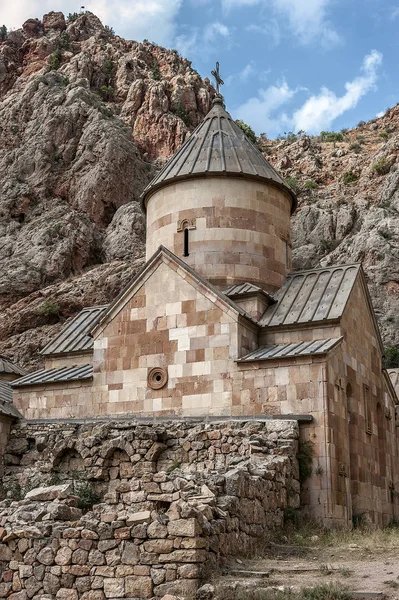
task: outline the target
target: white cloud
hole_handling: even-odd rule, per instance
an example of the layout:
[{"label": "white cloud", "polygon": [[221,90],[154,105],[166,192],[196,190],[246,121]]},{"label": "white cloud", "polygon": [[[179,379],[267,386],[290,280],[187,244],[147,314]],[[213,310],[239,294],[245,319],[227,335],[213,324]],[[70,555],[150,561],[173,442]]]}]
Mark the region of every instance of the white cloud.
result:
[{"label": "white cloud", "polygon": [[261,24],[251,24],[245,28],[247,31],[260,34],[266,36],[270,45],[273,46],[277,46],[280,42],[281,37],[281,33],[279,25],[276,19],[270,19],[269,21]]},{"label": "white cloud", "polygon": [[182,55],[189,58],[200,49],[203,58],[208,56],[218,49],[218,43],[222,40],[227,41],[230,45],[233,31],[224,24],[219,22],[208,23],[201,31],[198,27],[188,28],[187,33],[183,33],[175,37],[174,45]]},{"label": "white cloud", "polygon": [[[113,27],[117,33],[128,38],[140,41],[146,38],[162,45],[171,45],[175,34],[175,21],[184,0],[88,0],[88,2],[82,2],[87,10],[93,11],[104,23]],[[43,14],[52,10],[61,11],[65,14],[76,11],[80,5],[71,0],[15,0],[11,2],[0,2],[0,24],[4,23],[10,28],[19,28],[25,20],[31,17],[42,18]]]},{"label": "white cloud", "polygon": [[290,89],[286,81],[282,81],[280,84],[273,85],[266,89],[259,90],[258,97],[251,98],[238,108],[235,112],[237,117],[252,125],[258,131],[264,131],[273,136],[278,133],[284,128],[290,125],[289,120],[286,114],[272,115],[292,100],[298,90]]},{"label": "white cloud", "polygon": [[234,8],[237,8],[247,6],[251,6],[259,4],[262,0],[222,0],[222,6],[225,11],[228,11]]},{"label": "white cloud", "polygon": [[323,129],[328,129],[334,120],[348,110],[354,108],[362,97],[370,91],[375,88],[378,75],[378,70],[382,63],[383,56],[380,52],[373,50],[370,54],[365,57],[361,68],[362,74],[350,82],[345,83],[345,88],[346,92],[341,97],[337,97],[334,93],[327,88],[322,88],[319,94],[311,96],[300,109],[295,112],[293,116],[293,122],[296,130],[303,129],[309,132],[317,132]]},{"label": "white cloud", "polygon": [[345,112],[355,107],[363,96],[375,88],[378,76],[378,70],[382,63],[382,54],[374,49],[370,54],[365,57],[361,69],[362,73],[350,82],[345,83],[345,93],[339,97],[326,87],[322,88],[319,94],[311,95],[299,109],[293,111],[291,115],[281,111],[284,106],[291,102],[299,91],[304,91],[305,88],[291,89],[285,80],[279,84],[273,85],[266,89],[260,89],[257,97],[251,98],[235,111],[237,117],[249,123],[257,132],[265,131],[271,136],[289,130],[297,131],[304,130],[310,133],[316,133],[330,128],[334,120]]},{"label": "white cloud", "polygon": [[383,117],[386,113],[387,112],[383,110],[383,111],[378,112],[376,115],[377,118],[379,118]]},{"label": "white cloud", "polygon": [[[279,17],[282,24],[287,24],[288,28],[298,39],[301,43],[306,45],[315,41],[319,41],[325,48],[331,47],[341,42],[341,38],[328,21],[327,15],[328,9],[331,4],[332,0],[221,0],[223,9],[228,12],[234,8],[239,8],[259,5],[263,8],[273,9],[275,15]],[[267,26],[261,25],[257,26],[259,32],[269,33]]]},{"label": "white cloud", "polygon": [[227,77],[225,80],[226,85],[230,85],[235,81],[244,82],[248,81],[251,77],[257,73],[254,61],[250,61],[242,70],[238,72]]},{"label": "white cloud", "polygon": [[105,23],[112,26],[116,32],[126,37],[140,41],[146,38],[161,45],[172,45],[176,28],[175,20],[184,0],[89,0],[86,8],[94,13]]},{"label": "white cloud", "polygon": [[318,39],[324,47],[329,47],[341,42],[339,35],[328,22],[327,17],[327,10],[332,0],[271,0],[276,12],[286,19],[287,19],[291,29],[302,44],[308,44]]},{"label": "white cloud", "polygon": [[219,36],[226,38],[230,37],[230,32],[229,28],[225,25],[219,22],[215,22],[207,25],[204,29],[203,38],[205,43],[214,43]]}]

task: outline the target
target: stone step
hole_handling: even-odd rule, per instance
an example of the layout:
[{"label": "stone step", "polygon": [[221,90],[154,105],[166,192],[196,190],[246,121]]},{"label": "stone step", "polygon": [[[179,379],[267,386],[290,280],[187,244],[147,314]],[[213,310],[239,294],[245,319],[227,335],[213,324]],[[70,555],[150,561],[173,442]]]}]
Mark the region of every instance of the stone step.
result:
[{"label": "stone step", "polygon": [[265,571],[253,571],[249,570],[239,569],[230,568],[223,572],[222,575],[235,577],[242,578],[257,578],[259,579],[268,578],[273,571],[272,569]]}]

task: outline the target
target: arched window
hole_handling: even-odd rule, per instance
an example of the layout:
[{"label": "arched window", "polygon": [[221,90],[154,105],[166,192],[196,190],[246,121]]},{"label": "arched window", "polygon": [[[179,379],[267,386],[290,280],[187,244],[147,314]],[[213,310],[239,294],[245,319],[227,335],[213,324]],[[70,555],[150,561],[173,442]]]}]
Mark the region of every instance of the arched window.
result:
[{"label": "arched window", "polygon": [[189,229],[187,226],[184,230],[184,250],[183,255],[186,256],[184,257],[189,256]]},{"label": "arched window", "polygon": [[178,224],[177,231],[183,233],[183,256],[187,257],[190,254],[189,249],[189,231],[196,228],[195,219],[190,220],[188,219],[182,219]]}]

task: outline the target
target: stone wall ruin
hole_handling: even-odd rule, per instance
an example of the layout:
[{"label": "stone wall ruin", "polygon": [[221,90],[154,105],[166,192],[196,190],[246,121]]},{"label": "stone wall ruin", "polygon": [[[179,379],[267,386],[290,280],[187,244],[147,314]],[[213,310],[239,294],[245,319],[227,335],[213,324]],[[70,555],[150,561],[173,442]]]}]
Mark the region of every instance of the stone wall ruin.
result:
[{"label": "stone wall ruin", "polygon": [[[253,551],[270,531],[282,525],[285,507],[299,505],[298,467],[296,457],[299,431],[297,421],[264,420],[260,421],[225,421],[210,423],[177,422],[149,423],[126,422],[88,423],[20,423],[12,429],[5,459],[3,478],[3,500],[0,504],[0,597],[12,600],[94,600],[161,597],[169,593],[191,598],[209,570],[231,555]],[[96,504],[89,510],[82,510],[82,498],[87,501],[87,490],[98,495]],[[22,499],[16,499],[20,489]]]}]

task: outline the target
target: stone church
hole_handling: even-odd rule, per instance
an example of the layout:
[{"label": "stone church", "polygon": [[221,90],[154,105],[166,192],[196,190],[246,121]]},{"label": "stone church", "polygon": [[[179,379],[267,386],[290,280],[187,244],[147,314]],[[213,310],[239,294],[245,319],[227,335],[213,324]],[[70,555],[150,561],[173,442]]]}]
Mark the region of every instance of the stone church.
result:
[{"label": "stone church", "polygon": [[46,368],[13,381],[14,405],[27,420],[40,420],[173,417],[185,420],[295,419],[300,424],[300,435],[313,452],[313,471],[302,487],[302,502],[326,524],[349,524],[356,515],[367,514],[374,523],[385,524],[398,515],[399,476],[395,410],[399,401],[390,378],[382,366],[383,347],[361,264],[351,264],[291,273],[290,217],[298,204],[294,193],[232,119],[218,95],[208,115],[145,190],[141,201],[147,217],[146,263],[133,280],[110,305],[85,308],[42,350]]}]

